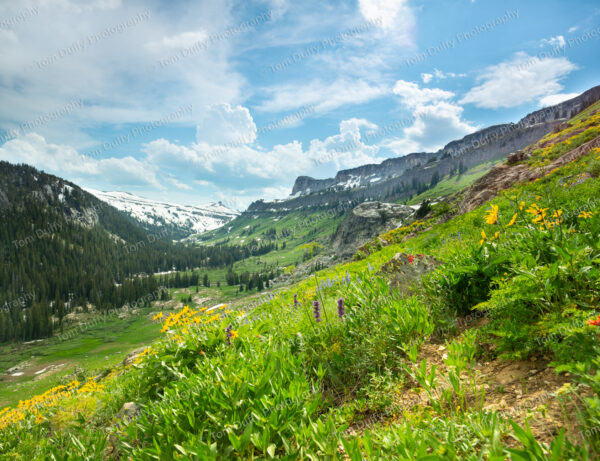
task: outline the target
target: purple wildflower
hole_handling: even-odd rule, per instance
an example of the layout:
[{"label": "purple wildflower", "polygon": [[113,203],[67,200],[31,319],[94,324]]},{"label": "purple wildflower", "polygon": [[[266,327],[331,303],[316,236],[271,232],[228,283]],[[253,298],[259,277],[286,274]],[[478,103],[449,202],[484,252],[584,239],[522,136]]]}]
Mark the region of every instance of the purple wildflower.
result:
[{"label": "purple wildflower", "polygon": [[294,308],[297,309],[298,307],[298,299],[297,294],[294,294],[294,298],[293,296],[294,302]]},{"label": "purple wildflower", "polygon": [[320,306],[319,301],[314,301],[313,304],[313,311],[315,320],[317,323],[321,322],[321,317]]},{"label": "purple wildflower", "polygon": [[227,344],[230,346],[231,344],[232,332],[231,334],[232,329],[233,329],[231,324],[226,328],[225,332],[226,331]]},{"label": "purple wildflower", "polygon": [[345,307],[344,300],[343,298],[339,298],[337,301],[337,305],[338,317],[341,319],[343,319],[345,314]]}]

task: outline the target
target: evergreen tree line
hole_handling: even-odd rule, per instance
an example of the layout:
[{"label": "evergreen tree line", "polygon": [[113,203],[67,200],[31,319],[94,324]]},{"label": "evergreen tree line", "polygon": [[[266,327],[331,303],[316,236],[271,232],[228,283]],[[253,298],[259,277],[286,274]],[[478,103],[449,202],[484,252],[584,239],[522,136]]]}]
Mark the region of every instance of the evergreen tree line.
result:
[{"label": "evergreen tree line", "polygon": [[[50,336],[64,325],[64,318],[78,306],[85,308],[90,304],[100,311],[115,309],[152,295],[159,287],[159,279],[152,274],[169,271],[187,271],[193,268],[215,268],[226,267],[246,258],[267,253],[278,246],[270,243],[258,244],[253,242],[243,246],[220,245],[191,247],[173,243],[164,236],[147,234],[135,221],[70,183],[27,166],[17,166],[0,161],[0,342],[33,340]],[[168,283],[189,286],[200,283],[197,274],[168,277]]]}]

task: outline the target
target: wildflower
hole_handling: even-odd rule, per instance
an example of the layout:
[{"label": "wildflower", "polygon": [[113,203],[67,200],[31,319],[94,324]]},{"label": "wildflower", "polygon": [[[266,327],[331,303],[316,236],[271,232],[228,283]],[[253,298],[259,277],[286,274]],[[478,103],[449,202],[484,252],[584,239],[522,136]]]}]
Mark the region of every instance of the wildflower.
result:
[{"label": "wildflower", "polygon": [[592,218],[593,214],[593,212],[582,211],[578,216],[578,218],[588,219]]},{"label": "wildflower", "polygon": [[515,213],[509,222],[506,226],[507,227],[509,227],[515,224],[517,217],[517,215],[519,214]]},{"label": "wildflower", "polygon": [[157,314],[153,316],[153,320],[158,320],[162,318],[164,313],[160,312],[158,313]]},{"label": "wildflower", "polygon": [[484,230],[482,230],[481,233],[481,237],[482,237],[480,241],[479,240],[479,245],[484,245],[482,244],[486,241],[487,237]]},{"label": "wildflower", "polygon": [[231,339],[234,339],[238,337],[239,335],[237,330],[231,330]]},{"label": "wildflower", "polygon": [[554,218],[556,218],[556,222],[555,220],[556,225],[559,225],[562,221],[562,214],[563,214],[562,210],[556,210],[556,212],[551,216]]},{"label": "wildflower", "polygon": [[321,317],[320,306],[319,301],[315,300],[313,303],[313,312],[315,320],[317,323],[321,322]]},{"label": "wildflower", "polygon": [[521,201],[519,206],[519,210],[523,210],[525,206],[526,205],[524,201]]},{"label": "wildflower", "polygon": [[408,262],[411,263],[414,261],[414,257],[413,255],[409,255],[408,258]]},{"label": "wildflower", "polygon": [[497,232],[495,233],[493,238],[496,239],[500,238],[499,237],[499,232]]},{"label": "wildflower", "polygon": [[232,333],[233,329],[231,323],[226,329],[226,335],[227,345],[230,346],[231,344],[231,339],[233,335]]},{"label": "wildflower", "polygon": [[298,307],[298,298],[297,293],[295,293],[293,298],[294,300],[294,309],[297,309]]},{"label": "wildflower", "polygon": [[343,298],[339,298],[337,301],[337,307],[338,317],[341,319],[343,319],[345,314],[345,309],[344,300]]},{"label": "wildflower", "polygon": [[592,326],[596,326],[600,325],[600,314],[597,318],[593,319],[589,319],[587,322],[587,324]]},{"label": "wildflower", "polygon": [[485,220],[487,224],[496,224],[498,221],[498,206],[492,204],[490,205],[491,209],[486,212],[486,215]]},{"label": "wildflower", "polygon": [[541,222],[539,221],[544,221],[546,217],[547,208],[542,209],[534,203],[531,207],[526,210],[526,212],[533,215],[532,218],[532,222],[537,223]]}]

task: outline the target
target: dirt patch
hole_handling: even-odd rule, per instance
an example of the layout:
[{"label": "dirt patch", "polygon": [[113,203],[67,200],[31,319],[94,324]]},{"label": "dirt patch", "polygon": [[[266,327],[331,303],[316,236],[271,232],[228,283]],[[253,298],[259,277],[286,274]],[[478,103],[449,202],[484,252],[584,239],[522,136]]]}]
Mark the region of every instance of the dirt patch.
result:
[{"label": "dirt patch", "polygon": [[[569,374],[558,374],[548,366],[548,359],[541,357],[537,357],[530,360],[509,361],[498,359],[487,361],[478,361],[474,367],[461,375],[461,383],[466,392],[467,410],[497,411],[501,416],[512,419],[523,425],[528,424],[538,440],[548,444],[564,427],[573,439],[577,433],[576,406],[574,399],[564,396],[571,383]],[[429,371],[435,364],[438,377],[438,390],[451,388],[449,381],[445,377],[449,369],[444,361],[448,353],[443,345],[425,344],[420,351],[417,363],[426,359]],[[429,395],[418,387],[418,383],[409,382],[398,396],[398,406],[403,411],[413,411],[420,407],[427,407],[431,404]]]},{"label": "dirt patch", "polygon": [[592,140],[585,143],[561,156],[548,165],[537,168],[531,168],[529,165],[521,163],[513,165],[506,163],[497,166],[493,168],[484,176],[475,182],[468,190],[460,206],[460,212],[465,213],[474,209],[497,196],[498,192],[509,188],[518,182],[531,181],[540,178],[553,170],[577,159],[578,158],[587,154],[594,148],[600,147],[600,137],[597,137]]}]

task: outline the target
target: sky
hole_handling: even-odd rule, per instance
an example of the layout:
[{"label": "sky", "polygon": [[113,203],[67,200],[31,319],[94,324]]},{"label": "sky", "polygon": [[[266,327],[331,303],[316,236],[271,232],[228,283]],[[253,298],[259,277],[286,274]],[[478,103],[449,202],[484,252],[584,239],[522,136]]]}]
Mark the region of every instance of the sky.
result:
[{"label": "sky", "polygon": [[340,170],[416,152],[433,151],[476,130],[498,123],[515,122],[532,111],[567,100],[600,83],[600,3],[596,0],[525,2],[514,0],[369,0],[335,1],[249,0],[231,1],[49,0],[9,2],[0,0],[0,160],[29,164],[88,188],[124,191],[165,202],[198,205],[219,201],[240,211],[257,198],[269,200],[288,197],[297,176],[331,177]]}]

